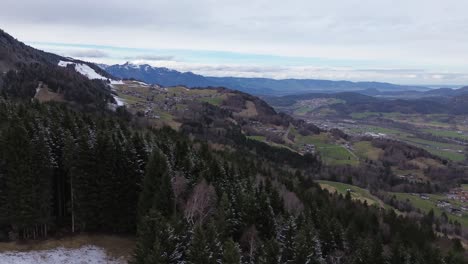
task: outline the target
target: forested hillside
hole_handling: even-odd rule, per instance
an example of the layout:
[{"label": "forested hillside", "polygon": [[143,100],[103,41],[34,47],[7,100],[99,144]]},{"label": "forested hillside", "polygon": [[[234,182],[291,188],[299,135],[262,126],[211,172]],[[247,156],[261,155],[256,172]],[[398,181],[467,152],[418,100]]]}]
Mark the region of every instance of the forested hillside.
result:
[{"label": "forested hillside", "polygon": [[[396,179],[390,166],[412,166],[405,159],[424,157],[437,164],[444,162],[419,148],[382,140],[374,140],[368,143],[382,150],[382,161],[367,160],[359,166],[325,164],[317,153],[297,151],[279,144],[296,138],[321,136],[323,131],[314,125],[277,112],[265,102],[253,96],[220,88],[210,89],[165,88],[120,81],[120,90],[108,84],[105,76],[99,81],[77,71],[72,59],[58,66],[59,56],[34,50],[0,31],[0,65],[6,69],[0,80],[0,241],[26,242],[80,234],[110,234],[136,237],[136,248],[132,260],[133,264],[172,263],[204,264],[209,263],[393,263],[466,263],[466,253],[460,240],[446,235],[460,235],[459,228],[454,231],[441,230],[439,218],[432,213],[405,214],[392,208],[356,201],[348,190],[344,195],[323,190],[313,179],[322,178],[349,181],[375,189],[409,188],[429,190],[440,188],[436,183],[411,183]],[[465,174],[446,166],[432,172],[439,176],[450,172],[456,182]],[[108,107],[116,94],[134,102],[128,107]],[[36,95],[44,89],[61,100],[44,100]],[[339,142],[348,136],[339,130],[327,132]],[[260,134],[274,143],[257,140]],[[458,224],[446,221],[444,228]],[[167,127],[165,121],[179,131]]]},{"label": "forested hillside", "polygon": [[[169,129],[155,130],[134,126],[122,108],[115,113],[83,113],[60,103],[22,103],[2,100],[0,104],[0,162],[1,239],[40,239],[62,232],[107,232],[129,234],[137,232],[138,237],[134,263],[389,263],[442,263],[463,263],[459,242],[453,242],[452,249],[437,250],[436,246],[439,240],[432,231],[433,218],[429,216],[417,222],[408,220],[389,211],[351,201],[350,197],[331,195],[321,189],[301,170],[285,169],[280,160],[243,150],[216,151],[205,143],[191,140]],[[318,173],[318,162],[308,173]]]}]

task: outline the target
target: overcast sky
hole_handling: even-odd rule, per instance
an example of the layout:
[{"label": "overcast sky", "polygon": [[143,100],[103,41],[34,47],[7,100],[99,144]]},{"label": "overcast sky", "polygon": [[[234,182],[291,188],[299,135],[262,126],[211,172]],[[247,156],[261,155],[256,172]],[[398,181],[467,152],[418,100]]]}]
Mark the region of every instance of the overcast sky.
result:
[{"label": "overcast sky", "polygon": [[215,76],[253,76],[279,78],[310,78],[385,81],[407,84],[468,84],[468,0],[290,0],[286,1],[266,0],[131,0],[3,0],[0,12],[0,27],[17,38],[35,47],[65,55],[96,62],[113,63],[133,62],[150,64]]}]

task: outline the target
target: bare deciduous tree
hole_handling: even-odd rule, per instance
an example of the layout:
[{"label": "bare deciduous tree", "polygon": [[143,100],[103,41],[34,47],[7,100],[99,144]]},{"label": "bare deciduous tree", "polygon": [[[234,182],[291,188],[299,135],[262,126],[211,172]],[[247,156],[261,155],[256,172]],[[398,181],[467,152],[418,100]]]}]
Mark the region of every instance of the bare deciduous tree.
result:
[{"label": "bare deciduous tree", "polygon": [[172,179],[171,183],[175,201],[175,205],[179,205],[183,206],[183,204],[184,202],[182,197],[181,196],[183,195],[187,188],[187,180],[183,175],[176,173],[176,174]]},{"label": "bare deciduous tree", "polygon": [[281,192],[282,197],[284,202],[284,206],[286,210],[290,213],[294,215],[297,215],[304,210],[304,206],[303,204],[294,192],[290,192],[284,188]]},{"label": "bare deciduous tree", "polygon": [[212,185],[208,185],[204,179],[196,185],[193,190],[185,206],[185,210],[184,214],[188,222],[192,224],[201,223],[212,213],[214,205],[216,204],[216,195],[214,187]]},{"label": "bare deciduous tree", "polygon": [[256,253],[259,241],[258,240],[258,232],[255,226],[256,225],[252,225],[244,232],[241,238],[241,244],[242,246],[248,254],[248,258],[250,264],[255,262],[255,253]]}]

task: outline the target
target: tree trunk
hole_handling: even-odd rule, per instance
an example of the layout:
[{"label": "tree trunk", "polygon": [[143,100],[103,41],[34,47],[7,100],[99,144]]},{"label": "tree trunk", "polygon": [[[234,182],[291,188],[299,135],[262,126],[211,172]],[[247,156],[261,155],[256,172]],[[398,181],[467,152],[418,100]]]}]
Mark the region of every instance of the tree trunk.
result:
[{"label": "tree trunk", "polygon": [[73,176],[71,171],[70,176],[70,182],[71,204],[71,213],[72,229],[72,233],[76,232],[75,231],[75,222],[74,205],[74,199],[73,182]]}]

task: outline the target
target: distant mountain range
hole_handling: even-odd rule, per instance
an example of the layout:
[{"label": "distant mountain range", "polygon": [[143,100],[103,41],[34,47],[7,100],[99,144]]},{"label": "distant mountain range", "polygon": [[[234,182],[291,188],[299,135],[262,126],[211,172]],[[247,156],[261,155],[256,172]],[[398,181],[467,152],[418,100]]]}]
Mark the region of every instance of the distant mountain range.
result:
[{"label": "distant mountain range", "polygon": [[380,91],[376,89],[368,89],[361,91],[356,92],[366,95],[378,97],[392,98],[411,99],[415,98],[432,97],[452,97],[464,95],[468,94],[468,86],[465,87],[462,87],[457,89],[447,88],[441,88],[424,91],[416,91],[412,90],[404,91]]},{"label": "distant mountain range", "polygon": [[446,88],[423,92],[419,92],[419,97],[405,97],[404,93],[417,93],[414,91],[404,92],[391,92],[396,95],[392,98],[388,94],[382,98],[373,95],[365,95],[364,91],[352,92],[326,93],[308,93],[296,95],[276,96],[263,96],[264,100],[273,107],[289,107],[301,101],[322,98],[336,98],[346,103],[335,104],[331,108],[336,112],[343,115],[348,115],[354,112],[373,112],[388,113],[393,112],[408,113],[436,114],[464,115],[468,114],[468,87],[464,87],[459,89],[452,89]]},{"label": "distant mountain range", "polygon": [[378,82],[362,82],[340,81],[321,80],[311,79],[284,79],[280,80],[265,78],[220,77],[211,77],[195,74],[191,72],[181,72],[167,68],[155,67],[146,64],[140,65],[127,63],[120,65],[99,65],[105,70],[113,76],[121,78],[134,78],[152,84],[158,84],[164,86],[169,86],[184,85],[188,87],[224,87],[258,95],[278,95],[297,94],[311,92],[329,92],[360,91],[370,89],[375,89],[380,92],[399,91],[426,91],[430,89],[422,86],[409,86]]}]

